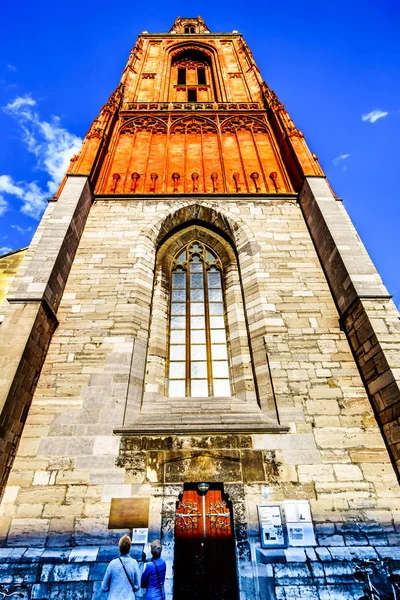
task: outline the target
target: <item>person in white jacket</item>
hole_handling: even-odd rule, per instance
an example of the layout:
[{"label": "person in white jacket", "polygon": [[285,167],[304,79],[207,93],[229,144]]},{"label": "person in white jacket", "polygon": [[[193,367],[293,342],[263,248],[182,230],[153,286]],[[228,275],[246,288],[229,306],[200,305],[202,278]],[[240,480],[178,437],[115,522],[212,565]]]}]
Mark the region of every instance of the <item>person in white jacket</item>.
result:
[{"label": "person in white jacket", "polygon": [[102,592],[108,592],[108,600],[135,600],[135,593],[140,590],[140,573],[138,564],[136,560],[129,556],[132,542],[129,536],[125,535],[119,540],[119,546],[120,556],[109,563],[104,576],[101,588]]}]

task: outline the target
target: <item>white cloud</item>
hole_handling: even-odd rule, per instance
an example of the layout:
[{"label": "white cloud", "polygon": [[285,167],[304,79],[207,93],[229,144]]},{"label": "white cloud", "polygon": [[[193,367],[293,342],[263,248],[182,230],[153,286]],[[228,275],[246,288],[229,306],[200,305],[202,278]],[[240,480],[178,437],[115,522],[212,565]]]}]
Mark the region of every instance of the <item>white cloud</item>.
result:
[{"label": "white cloud", "polygon": [[345,160],[350,157],[350,154],[342,154],[337,157],[332,161],[335,166],[339,164],[340,162]]},{"label": "white cloud", "polygon": [[371,123],[375,123],[378,119],[386,117],[389,113],[386,111],[382,111],[378,109],[376,109],[367,114],[363,114],[361,118],[363,122],[367,121]]},{"label": "white cloud", "polygon": [[16,196],[19,198],[23,198],[24,191],[22,187],[15,184],[12,179],[9,175],[0,175],[0,191],[8,194]]},{"label": "white cloud", "polygon": [[8,65],[7,63],[7,69],[13,72],[16,72],[17,70],[17,69],[14,64],[9,63]]},{"label": "white cloud", "polygon": [[[3,109],[6,113],[9,112],[14,113],[12,112],[17,112],[24,106],[36,106],[36,101],[29,96],[24,97],[16,97],[14,101],[6,105]],[[25,117],[29,118],[31,113],[27,112]]]},{"label": "white cloud", "polygon": [[24,228],[18,225],[11,225],[11,228],[15,229],[15,230],[21,234],[23,234],[28,233],[32,231],[32,227],[30,227]]},{"label": "white cloud", "polygon": [[4,79],[0,79],[0,86],[5,90],[11,90],[16,88],[19,86],[15,83],[11,83],[8,81]]},{"label": "white cloud", "polygon": [[338,166],[340,163],[342,167],[342,171],[345,172],[347,171],[347,165],[342,161],[346,161],[350,156],[350,154],[342,154],[337,157],[332,161],[335,166]]},{"label": "white cloud", "polygon": [[[48,192],[42,190],[34,181],[30,183],[26,184],[26,187],[23,199],[23,205],[21,211],[25,214],[35,219],[39,219],[47,204],[47,199],[49,196]],[[57,186],[54,191],[55,193]]]},{"label": "white cloud", "polygon": [[39,186],[34,182],[29,183],[25,182],[16,182],[8,175],[0,175],[0,192],[16,197],[22,201],[21,211],[25,214],[35,219],[39,219],[46,205],[46,200],[49,195],[46,191],[41,190]]},{"label": "white cloud", "polygon": [[0,256],[7,254],[12,251],[12,248],[5,246],[1,247],[0,248]]},{"label": "white cloud", "polygon": [[8,203],[4,197],[0,195],[0,216],[2,216],[8,209]]},{"label": "white cloud", "polygon": [[[56,192],[69,164],[70,158],[80,150],[82,139],[71,133],[60,125],[60,117],[52,116],[50,122],[41,120],[40,115],[32,108],[37,106],[37,102],[31,96],[27,95],[22,97],[17,97],[3,108],[4,112],[17,120],[21,128],[22,134],[22,139],[26,146],[28,151],[35,155],[37,162],[37,167],[49,176],[44,190],[35,182],[21,182],[15,183],[9,175],[0,176],[0,191],[14,195],[23,201],[22,212],[38,220],[45,207],[47,197],[52,195]],[[8,185],[8,189],[2,189],[1,180],[3,180],[3,186]]]}]

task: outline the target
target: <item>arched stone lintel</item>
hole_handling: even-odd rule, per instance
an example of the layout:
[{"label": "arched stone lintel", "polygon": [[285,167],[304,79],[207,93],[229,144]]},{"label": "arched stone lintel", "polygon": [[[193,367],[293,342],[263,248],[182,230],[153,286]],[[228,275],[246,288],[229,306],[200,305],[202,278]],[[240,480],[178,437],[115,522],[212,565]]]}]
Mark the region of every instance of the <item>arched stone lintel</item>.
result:
[{"label": "arched stone lintel", "polygon": [[227,239],[237,255],[244,248],[252,249],[251,241],[255,239],[255,236],[248,225],[241,219],[229,211],[203,202],[187,202],[178,209],[175,207],[166,213],[160,215],[158,223],[152,226],[152,234],[157,232],[156,239],[157,250],[161,245],[173,231],[186,226],[191,222],[202,222],[221,235]]}]

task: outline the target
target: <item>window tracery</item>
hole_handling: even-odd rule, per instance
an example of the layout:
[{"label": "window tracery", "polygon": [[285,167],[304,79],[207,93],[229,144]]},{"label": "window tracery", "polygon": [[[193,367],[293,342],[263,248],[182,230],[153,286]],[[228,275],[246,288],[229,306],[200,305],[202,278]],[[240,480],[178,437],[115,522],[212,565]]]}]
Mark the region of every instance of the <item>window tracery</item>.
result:
[{"label": "window tracery", "polygon": [[206,119],[198,116],[192,117],[179,118],[175,120],[171,126],[170,134],[201,134],[199,133],[208,134],[213,134],[217,135],[218,131],[215,121],[211,118]]},{"label": "window tracery", "polygon": [[211,57],[208,52],[196,47],[189,46],[179,50],[177,53],[173,53],[171,63],[171,88],[170,93],[173,101],[194,101],[190,98],[194,91],[198,93],[195,102],[205,102],[213,101],[215,97],[211,61]]},{"label": "window tracery", "polygon": [[171,272],[169,337],[168,384],[168,397],[201,397],[218,396],[227,397],[231,395],[223,286],[223,273],[221,260],[212,249],[197,239],[179,251],[174,259]]},{"label": "window tracery", "polygon": [[251,131],[254,133],[263,133],[268,134],[268,129],[265,123],[257,119],[245,116],[236,116],[225,119],[221,125],[221,133],[234,133],[240,131]]},{"label": "window tracery", "polygon": [[140,117],[133,119],[131,119],[124,124],[120,131],[120,135],[132,134],[136,132],[150,132],[154,134],[167,134],[167,125],[166,121],[161,119],[150,116],[151,117]]}]

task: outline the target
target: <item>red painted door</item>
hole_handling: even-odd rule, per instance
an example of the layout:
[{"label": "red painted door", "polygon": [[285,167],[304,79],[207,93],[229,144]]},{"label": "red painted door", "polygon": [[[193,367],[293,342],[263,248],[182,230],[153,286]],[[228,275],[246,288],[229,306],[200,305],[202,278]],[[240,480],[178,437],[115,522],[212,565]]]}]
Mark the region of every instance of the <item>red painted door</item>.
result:
[{"label": "red painted door", "polygon": [[231,511],[227,503],[223,498],[221,490],[209,490],[205,496],[201,496],[194,489],[185,491],[177,507],[175,519],[175,551],[174,574],[174,600],[203,599],[222,600],[237,600],[237,585],[235,547],[232,531],[232,524]]}]

